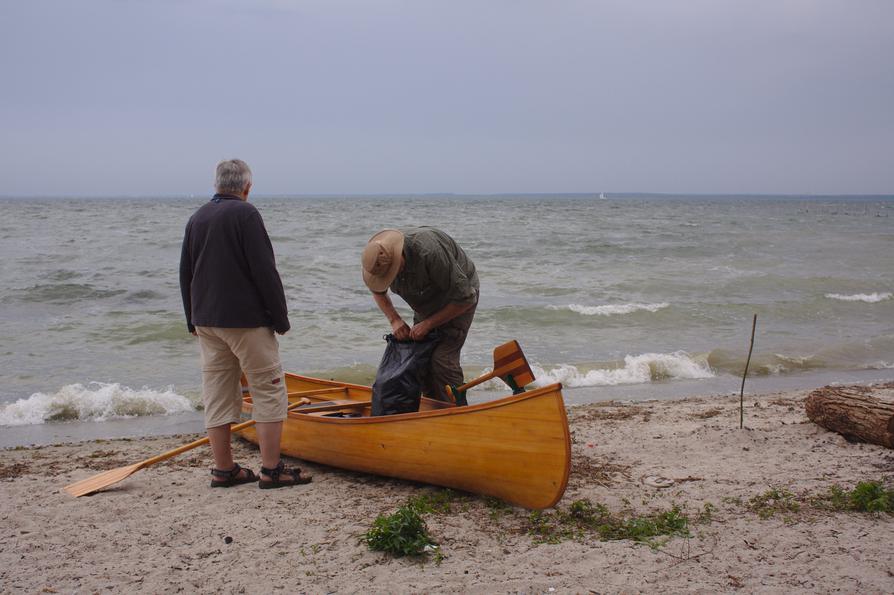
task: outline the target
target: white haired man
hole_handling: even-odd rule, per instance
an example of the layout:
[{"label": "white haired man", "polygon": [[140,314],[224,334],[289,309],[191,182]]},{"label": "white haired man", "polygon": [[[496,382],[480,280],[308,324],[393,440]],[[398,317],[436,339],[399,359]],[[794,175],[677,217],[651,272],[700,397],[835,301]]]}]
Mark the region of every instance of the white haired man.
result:
[{"label": "white haired man", "polygon": [[[275,333],[285,334],[290,328],[284,291],[276,266],[272,246],[260,214],[247,200],[252,184],[251,171],[244,161],[233,159],[218,163],[215,182],[216,195],[192,215],[186,227],[180,262],[181,292],[189,331],[199,337],[202,359],[204,416],[215,464],[212,470],[211,487],[227,487],[258,481],[261,489],[275,488],[307,483],[312,478],[300,475],[300,470],[285,468],[280,457],[281,426],[287,414],[288,399]],[[240,381],[243,370],[251,390],[262,464],[260,477],[235,463],[232,456],[230,427],[240,419],[242,398]]]}]

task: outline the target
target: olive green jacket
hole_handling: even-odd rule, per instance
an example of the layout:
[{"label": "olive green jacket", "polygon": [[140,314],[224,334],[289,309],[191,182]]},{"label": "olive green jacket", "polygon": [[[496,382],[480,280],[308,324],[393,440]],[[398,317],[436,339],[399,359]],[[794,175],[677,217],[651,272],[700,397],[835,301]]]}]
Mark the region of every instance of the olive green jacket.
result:
[{"label": "olive green jacket", "polygon": [[390,285],[390,290],[405,300],[414,311],[416,322],[423,320],[437,312],[451,302],[466,303],[478,303],[479,281],[474,263],[450,236],[438,229],[431,227],[416,227],[401,230],[404,235],[403,255],[405,260],[404,268]]}]

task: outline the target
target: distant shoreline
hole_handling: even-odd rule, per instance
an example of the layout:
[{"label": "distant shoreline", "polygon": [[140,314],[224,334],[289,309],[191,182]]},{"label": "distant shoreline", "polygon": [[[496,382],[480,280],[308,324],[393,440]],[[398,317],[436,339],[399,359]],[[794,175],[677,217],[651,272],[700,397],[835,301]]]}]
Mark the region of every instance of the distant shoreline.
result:
[{"label": "distant shoreline", "polygon": [[[343,193],[260,193],[252,194],[251,200],[281,199],[339,199],[424,198],[468,199],[507,198],[576,198],[602,200],[625,199],[712,200],[717,201],[751,199],[762,200],[869,201],[873,200],[894,201],[894,194],[852,193],[841,194],[757,193],[667,192],[594,192],[509,192],[487,193],[417,192]],[[214,191],[203,192],[124,194],[56,194],[0,195],[0,200],[151,200],[155,199],[170,200],[186,200],[210,197]]]}]

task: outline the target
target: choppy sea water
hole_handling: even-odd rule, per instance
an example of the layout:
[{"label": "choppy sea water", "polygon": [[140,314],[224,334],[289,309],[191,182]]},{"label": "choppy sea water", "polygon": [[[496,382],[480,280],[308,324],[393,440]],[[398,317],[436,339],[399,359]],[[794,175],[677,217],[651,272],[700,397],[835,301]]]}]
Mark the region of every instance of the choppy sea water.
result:
[{"label": "choppy sea water", "polygon": [[[894,197],[709,197],[540,195],[498,196],[252,197],[266,222],[286,290],[293,330],[280,340],[283,363],[289,371],[368,384],[372,382],[389,327],[360,280],[359,254],[369,236],[385,226],[434,225],[452,234],[476,262],[481,282],[481,300],[463,358],[467,379],[489,369],[493,347],[512,338],[519,340],[541,384],[562,381],[569,404],[612,399],[672,398],[685,395],[738,393],[748,348],[753,313],[759,317],[746,392],[811,387],[832,382],[894,380]],[[0,199],[5,216],[0,224],[0,371],[0,446],[94,437],[201,431],[198,347],[185,328],[178,286],[178,262],[183,229],[188,218],[208,197],[174,198],[58,199]],[[472,401],[492,398],[504,392],[495,380],[470,396]]]}]

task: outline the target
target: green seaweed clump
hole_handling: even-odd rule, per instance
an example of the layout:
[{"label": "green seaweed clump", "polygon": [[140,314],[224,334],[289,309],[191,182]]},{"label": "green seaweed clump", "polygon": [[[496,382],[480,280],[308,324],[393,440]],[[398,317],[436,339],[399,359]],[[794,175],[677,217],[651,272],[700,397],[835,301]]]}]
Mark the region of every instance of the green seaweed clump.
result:
[{"label": "green seaweed clump", "polygon": [[760,518],[765,519],[771,518],[777,513],[797,513],[800,509],[800,504],[793,493],[783,488],[772,488],[761,494],[753,497],[749,500],[747,505],[748,509],[757,514]]},{"label": "green seaweed clump", "polygon": [[894,512],[894,490],[886,489],[880,482],[872,481],[860,482],[849,495],[850,505],[853,510],[865,512]]},{"label": "green seaweed clump", "polygon": [[845,490],[836,485],[829,488],[827,492],[814,498],[814,505],[821,509],[836,511],[849,511],[879,513],[885,512],[894,514],[894,489],[888,489],[880,481],[861,481],[851,490]]},{"label": "green seaweed clump", "polygon": [[445,514],[453,512],[452,507],[452,503],[460,498],[457,493],[449,489],[441,489],[443,490],[430,491],[408,498],[407,505],[415,510],[420,514],[434,513]]},{"label": "green seaweed clump", "polygon": [[421,555],[425,552],[427,547],[436,545],[428,533],[426,524],[415,507],[409,504],[400,507],[391,515],[379,515],[375,520],[371,528],[363,535],[363,539],[371,550],[382,551],[389,553],[397,557]]},{"label": "green seaweed clump", "polygon": [[669,510],[651,512],[646,514],[634,514],[630,511],[626,510],[618,514],[612,514],[604,504],[591,502],[587,499],[573,501],[567,511],[557,510],[551,513],[540,511],[531,512],[528,519],[528,533],[532,535],[538,543],[556,543],[570,539],[582,539],[590,534],[596,534],[601,540],[620,540],[627,539],[646,544],[652,547],[658,547],[662,542],[655,539],[660,537],[689,536],[689,518],[678,505],[674,505]]}]

